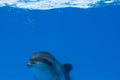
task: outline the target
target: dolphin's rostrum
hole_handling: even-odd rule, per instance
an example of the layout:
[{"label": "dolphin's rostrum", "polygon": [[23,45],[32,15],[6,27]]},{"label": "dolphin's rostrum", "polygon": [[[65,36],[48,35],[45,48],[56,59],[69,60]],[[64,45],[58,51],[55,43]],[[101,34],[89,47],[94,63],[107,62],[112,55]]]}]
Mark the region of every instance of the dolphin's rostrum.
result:
[{"label": "dolphin's rostrum", "polygon": [[27,66],[32,70],[35,77],[35,80],[71,80],[70,75],[69,77],[70,70],[74,69],[73,68],[71,64],[63,64],[63,65],[53,56],[49,53],[47,52],[39,52],[34,54],[33,54],[30,59],[30,61],[28,61]]}]

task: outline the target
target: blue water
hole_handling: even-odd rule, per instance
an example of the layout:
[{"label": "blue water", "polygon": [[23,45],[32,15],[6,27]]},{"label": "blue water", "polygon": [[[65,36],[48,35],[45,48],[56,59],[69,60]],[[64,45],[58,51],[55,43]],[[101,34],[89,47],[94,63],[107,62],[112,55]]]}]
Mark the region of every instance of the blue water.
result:
[{"label": "blue water", "polygon": [[27,68],[26,63],[29,59],[30,56],[35,52],[43,51],[47,51],[54,55],[61,63],[71,63],[74,67],[74,68],[71,73],[71,77],[75,80],[120,80],[120,16],[119,9],[120,11],[120,6],[108,6],[108,7],[85,9],[70,8],[56,9],[43,11],[41,10],[31,10],[21,9],[6,7],[1,7],[0,10],[0,65],[0,80],[34,80],[33,76],[32,71]]}]

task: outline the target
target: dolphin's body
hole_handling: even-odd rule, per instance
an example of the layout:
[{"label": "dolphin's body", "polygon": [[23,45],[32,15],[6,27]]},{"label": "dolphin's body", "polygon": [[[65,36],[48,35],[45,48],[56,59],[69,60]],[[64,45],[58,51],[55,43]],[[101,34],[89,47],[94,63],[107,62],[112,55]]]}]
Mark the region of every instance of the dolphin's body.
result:
[{"label": "dolphin's body", "polygon": [[71,69],[73,68],[71,64],[66,64],[62,65],[59,61],[54,58],[50,53],[46,52],[38,52],[40,53],[33,54],[30,59],[30,60],[27,64],[30,69],[31,67],[31,71],[32,70],[35,77],[35,80],[71,80],[71,79],[69,75]]}]

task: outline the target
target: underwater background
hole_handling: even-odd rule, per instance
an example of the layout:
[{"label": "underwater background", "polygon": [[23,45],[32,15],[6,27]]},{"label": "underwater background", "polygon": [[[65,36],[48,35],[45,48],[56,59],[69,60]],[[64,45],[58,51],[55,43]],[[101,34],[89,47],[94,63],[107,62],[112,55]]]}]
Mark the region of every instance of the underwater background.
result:
[{"label": "underwater background", "polygon": [[111,6],[96,8],[87,9],[69,8],[64,8],[48,10],[34,10],[22,9],[14,8],[7,6],[9,7],[1,7],[0,10],[0,80],[34,80],[33,76],[32,71],[27,68],[26,63],[29,59],[32,54],[36,52],[45,51],[49,52],[57,58],[62,64],[66,63],[70,63],[72,64],[74,68],[71,72],[71,74],[72,80],[120,80],[120,6]]}]

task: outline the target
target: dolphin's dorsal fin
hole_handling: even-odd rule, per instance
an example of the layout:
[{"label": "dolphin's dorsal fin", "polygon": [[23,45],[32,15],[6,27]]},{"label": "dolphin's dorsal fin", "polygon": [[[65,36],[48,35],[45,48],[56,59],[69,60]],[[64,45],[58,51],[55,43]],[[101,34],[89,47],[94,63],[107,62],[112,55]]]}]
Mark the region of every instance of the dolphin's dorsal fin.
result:
[{"label": "dolphin's dorsal fin", "polygon": [[68,64],[63,64],[63,66],[66,72],[69,74],[70,72],[73,68],[73,66],[71,64],[67,63]]}]

